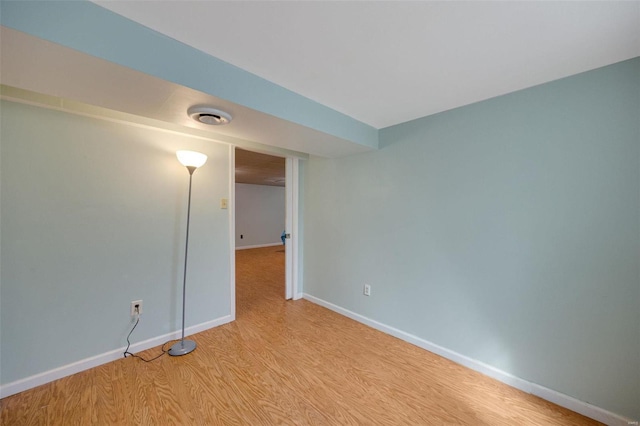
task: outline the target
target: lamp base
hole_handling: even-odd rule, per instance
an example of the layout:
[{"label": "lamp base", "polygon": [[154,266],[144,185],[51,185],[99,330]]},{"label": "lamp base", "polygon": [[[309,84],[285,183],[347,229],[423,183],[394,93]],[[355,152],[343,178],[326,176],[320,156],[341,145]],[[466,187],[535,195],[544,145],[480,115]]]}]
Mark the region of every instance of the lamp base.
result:
[{"label": "lamp base", "polygon": [[189,340],[182,340],[172,345],[168,352],[169,356],[180,356],[185,355],[191,352],[196,349],[196,342]]}]

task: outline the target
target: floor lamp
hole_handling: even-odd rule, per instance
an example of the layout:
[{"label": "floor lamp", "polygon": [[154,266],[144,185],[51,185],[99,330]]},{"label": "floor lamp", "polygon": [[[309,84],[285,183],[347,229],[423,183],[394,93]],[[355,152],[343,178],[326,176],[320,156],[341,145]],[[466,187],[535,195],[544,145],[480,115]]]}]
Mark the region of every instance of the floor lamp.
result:
[{"label": "floor lamp", "polygon": [[168,352],[170,356],[178,356],[185,355],[195,350],[196,344],[193,340],[184,340],[185,326],[185,310],[186,288],[187,260],[189,236],[190,213],[191,197],[192,176],[195,170],[205,164],[207,157],[206,155],[198,152],[181,150],[176,153],[178,159],[187,169],[189,173],[189,185],[186,236],[184,264],[183,285],[182,321],[182,333],[181,340],[173,345]]}]

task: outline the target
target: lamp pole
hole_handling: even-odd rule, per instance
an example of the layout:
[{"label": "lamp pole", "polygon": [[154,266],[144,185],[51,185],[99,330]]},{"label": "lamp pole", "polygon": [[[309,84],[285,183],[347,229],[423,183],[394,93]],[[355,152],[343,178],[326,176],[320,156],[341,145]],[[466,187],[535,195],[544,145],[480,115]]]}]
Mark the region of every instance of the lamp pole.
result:
[{"label": "lamp pole", "polygon": [[[182,318],[182,327],[181,340],[173,345],[168,352],[170,356],[178,356],[185,355],[195,350],[196,344],[193,340],[184,340],[185,330],[186,296],[186,282],[189,239],[190,217],[192,178],[194,171],[206,161],[206,155],[189,151],[177,151],[178,158],[183,165],[185,165],[189,173],[188,206],[184,262],[183,283]],[[197,159],[199,161],[193,161]]]}]

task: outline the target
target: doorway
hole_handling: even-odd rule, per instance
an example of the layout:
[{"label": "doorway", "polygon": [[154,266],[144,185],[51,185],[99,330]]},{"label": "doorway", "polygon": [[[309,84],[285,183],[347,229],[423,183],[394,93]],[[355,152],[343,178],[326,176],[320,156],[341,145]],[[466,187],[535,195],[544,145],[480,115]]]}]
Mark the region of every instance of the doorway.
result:
[{"label": "doorway", "polygon": [[[297,235],[298,195],[298,158],[286,158],[265,153],[250,151],[238,148],[232,148],[231,156],[233,160],[234,168],[232,183],[233,211],[234,225],[232,229],[234,234],[231,239],[234,245],[232,267],[236,269],[236,250],[256,250],[256,255],[261,252],[275,251],[272,255],[281,255],[284,259],[284,276],[280,294],[286,299],[297,299],[297,249],[298,239]],[[232,303],[235,304],[235,287],[232,290]],[[242,261],[252,257],[243,252]],[[235,275],[231,285],[235,286]]]}]

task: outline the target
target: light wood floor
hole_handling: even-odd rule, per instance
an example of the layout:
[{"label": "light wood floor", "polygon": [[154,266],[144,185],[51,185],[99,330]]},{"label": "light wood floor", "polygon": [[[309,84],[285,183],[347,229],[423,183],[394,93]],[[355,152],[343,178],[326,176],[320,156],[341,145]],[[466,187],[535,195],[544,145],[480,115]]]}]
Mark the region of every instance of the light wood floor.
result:
[{"label": "light wood floor", "polygon": [[[237,318],[235,322],[192,336],[198,345],[197,351],[182,357],[162,357],[149,365],[133,358],[122,359],[4,399],[0,403],[2,425],[138,425],[193,425],[228,424],[257,425],[288,424],[343,425],[347,424],[424,425],[460,424],[479,425],[567,425],[598,424],[586,418],[510,387],[306,301],[284,302],[284,254],[281,247],[237,251]],[[142,354],[149,357],[159,352],[157,347]]]}]

